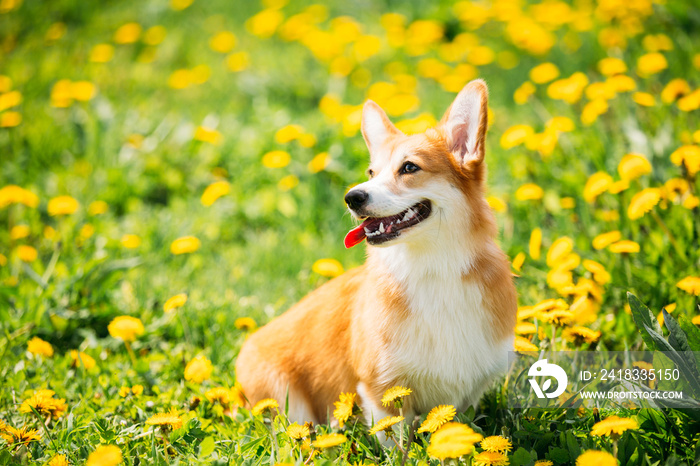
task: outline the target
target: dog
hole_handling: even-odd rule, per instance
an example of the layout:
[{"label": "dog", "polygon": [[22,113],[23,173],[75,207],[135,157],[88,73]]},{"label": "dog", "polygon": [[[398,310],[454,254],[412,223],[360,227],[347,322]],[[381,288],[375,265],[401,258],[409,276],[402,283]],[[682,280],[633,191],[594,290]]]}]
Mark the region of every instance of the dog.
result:
[{"label": "dog", "polygon": [[274,398],[288,411],[289,421],[326,423],[341,392],[354,392],[368,422],[396,413],[394,407],[382,407],[381,398],[386,390],[399,384],[414,391],[405,401],[403,412],[406,417],[423,414],[439,404],[451,404],[461,411],[477,404],[487,388],[507,367],[508,352],[513,350],[517,300],[509,261],[494,241],[498,230],[492,212],[484,197],[486,168],[484,164],[488,91],[483,79],[466,84],[437,125],[421,134],[407,135],[398,130],[375,102],[368,100],[363,107],[361,130],[370,154],[369,179],[349,190],[344,198],[351,213],[361,224],[346,235],[345,246],[352,247],[366,239],[368,246],[365,264],[325,283],[287,311],[250,336],[241,349],[236,365],[236,376],[250,405],[264,398]]}]

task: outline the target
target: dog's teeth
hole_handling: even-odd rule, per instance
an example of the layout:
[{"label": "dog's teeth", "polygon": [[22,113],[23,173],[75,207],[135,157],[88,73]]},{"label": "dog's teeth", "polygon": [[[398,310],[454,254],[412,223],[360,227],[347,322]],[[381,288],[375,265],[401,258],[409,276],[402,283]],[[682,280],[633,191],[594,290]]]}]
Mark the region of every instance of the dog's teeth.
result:
[{"label": "dog's teeth", "polygon": [[380,233],[384,233],[385,232],[385,228],[383,223],[384,222],[380,223],[379,230]]},{"label": "dog's teeth", "polygon": [[366,227],[364,227],[364,231],[367,236],[371,235],[371,231]]}]

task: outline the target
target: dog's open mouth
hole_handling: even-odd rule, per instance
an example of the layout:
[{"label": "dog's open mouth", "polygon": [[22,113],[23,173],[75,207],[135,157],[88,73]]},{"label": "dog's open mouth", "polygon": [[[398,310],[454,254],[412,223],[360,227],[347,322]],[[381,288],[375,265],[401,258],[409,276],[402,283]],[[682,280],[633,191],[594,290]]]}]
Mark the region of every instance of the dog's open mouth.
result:
[{"label": "dog's open mouth", "polygon": [[350,248],[358,244],[366,238],[369,244],[374,245],[381,244],[396,238],[400,235],[402,231],[419,223],[428,218],[431,213],[431,202],[428,200],[424,200],[401,212],[392,216],[378,218],[370,217],[364,220],[362,224],[348,232],[344,241],[346,248]]}]

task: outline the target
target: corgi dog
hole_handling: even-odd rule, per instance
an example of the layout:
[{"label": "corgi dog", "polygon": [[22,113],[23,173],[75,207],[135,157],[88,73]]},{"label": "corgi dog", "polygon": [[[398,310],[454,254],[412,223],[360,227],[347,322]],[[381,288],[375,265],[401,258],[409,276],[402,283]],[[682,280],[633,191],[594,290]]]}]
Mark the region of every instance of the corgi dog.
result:
[{"label": "corgi dog", "polygon": [[513,350],[517,305],[516,293],[508,259],[495,242],[497,229],[492,212],[485,199],[485,139],[487,128],[487,85],[480,79],[466,84],[436,127],[419,134],[405,135],[395,127],[377,104],[368,100],[363,107],[361,130],[370,153],[369,180],[350,189],[344,197],[351,213],[361,224],[346,235],[345,244],[349,248],[367,239],[367,263],[325,283],[247,339],[236,361],[236,377],[251,406],[263,398],[275,398],[282,409],[287,409],[290,421],[323,423],[330,421],[333,405],[342,392],[353,392],[369,423],[395,413],[394,407],[382,407],[381,399],[386,389],[401,385],[414,391],[405,401],[402,412],[409,419],[444,403],[462,410],[478,403],[485,390],[507,367],[508,352]]}]

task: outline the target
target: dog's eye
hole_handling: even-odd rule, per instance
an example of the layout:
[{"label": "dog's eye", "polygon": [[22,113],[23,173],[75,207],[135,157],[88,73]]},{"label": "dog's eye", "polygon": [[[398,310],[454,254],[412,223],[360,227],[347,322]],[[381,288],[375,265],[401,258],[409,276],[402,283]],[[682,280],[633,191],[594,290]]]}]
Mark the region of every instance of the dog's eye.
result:
[{"label": "dog's eye", "polygon": [[420,170],[420,167],[419,167],[415,164],[411,162],[405,162],[401,168],[400,170],[400,174],[410,174]]},{"label": "dog's eye", "polygon": [[374,175],[374,171],[371,169],[370,168],[367,172],[369,178],[372,178]]}]

